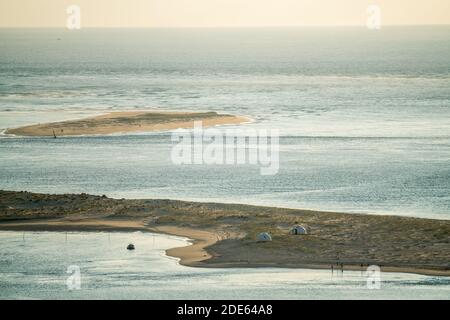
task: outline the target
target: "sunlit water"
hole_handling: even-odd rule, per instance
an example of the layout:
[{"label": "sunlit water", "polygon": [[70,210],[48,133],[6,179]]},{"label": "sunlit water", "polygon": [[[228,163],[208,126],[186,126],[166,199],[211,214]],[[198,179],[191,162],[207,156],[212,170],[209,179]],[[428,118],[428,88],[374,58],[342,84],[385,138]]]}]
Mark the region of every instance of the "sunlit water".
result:
[{"label": "sunlit water", "polygon": [[[367,289],[367,275],[363,272],[346,272],[342,275],[325,270],[247,269],[207,269],[191,268],[180,266],[176,259],[166,257],[164,253],[167,248],[187,245],[186,239],[142,233],[36,233],[0,232],[0,299],[7,299],[379,299],[448,299],[450,295],[450,278],[434,277],[409,274],[381,274],[381,290]],[[70,266],[80,267],[81,283],[79,291],[67,286],[67,280],[72,274],[66,272]],[[126,247],[131,241],[136,247],[136,251],[127,251]]]},{"label": "sunlit water", "polygon": [[168,133],[103,137],[56,139],[0,138],[0,189],[58,193],[64,192],[104,194],[115,197],[164,198],[273,205],[287,207],[383,214],[393,214],[450,219],[450,53],[450,27],[388,27],[376,32],[361,28],[197,29],[102,30],[88,29],[77,32],[55,29],[0,29],[0,129],[26,124],[76,118],[116,110],[210,110],[250,116],[256,121],[245,128],[276,128],[281,132],[280,168],[278,176],[262,176],[256,166],[174,166],[170,157],[172,142]]},{"label": "sunlit water", "polygon": [[[122,198],[163,198],[270,205],[274,206],[450,219],[450,27],[387,27],[378,32],[357,28],[197,29],[104,30],[86,29],[77,32],[55,29],[0,29],[0,129],[45,122],[77,118],[118,110],[154,110],[215,111],[249,116],[255,120],[245,128],[280,129],[280,170],[276,176],[262,176],[258,166],[175,166],[169,157],[173,146],[170,133],[48,139],[0,136],[0,189],[56,193],[90,193]],[[67,234],[51,233],[29,234],[0,233],[0,298],[369,298],[449,298],[448,278],[384,274],[382,291],[368,291],[362,274],[347,272],[341,278],[326,271],[257,269],[253,270],[206,270],[181,267],[175,261],[164,256],[164,249],[185,244],[184,240],[143,234]],[[82,268],[82,288],[79,292],[66,289],[67,267],[74,264]],[[139,250],[130,253],[123,248],[132,240]]]}]

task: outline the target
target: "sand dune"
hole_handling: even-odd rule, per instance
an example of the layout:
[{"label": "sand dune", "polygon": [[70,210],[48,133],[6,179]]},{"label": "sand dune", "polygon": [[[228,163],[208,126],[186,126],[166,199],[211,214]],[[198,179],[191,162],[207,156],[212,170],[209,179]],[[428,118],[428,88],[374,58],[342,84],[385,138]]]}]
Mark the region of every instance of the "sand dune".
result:
[{"label": "sand dune", "polygon": [[192,113],[184,112],[149,112],[137,111],[135,112],[115,112],[104,115],[77,120],[48,123],[39,124],[10,129],[5,130],[5,134],[11,134],[21,136],[39,136],[48,137],[90,135],[101,135],[118,133],[147,132],[170,130],[181,128],[192,128],[195,121],[202,121],[203,127],[208,127],[220,125],[241,124],[249,121],[250,119],[245,117],[223,114],[219,114],[215,112]]},{"label": "sand dune", "polygon": [[[0,230],[85,231],[128,231],[137,230],[164,233],[187,237],[193,240],[193,245],[187,247],[170,249],[167,254],[180,258],[182,264],[197,267],[270,267],[305,268],[330,268],[331,264],[343,263],[345,269],[362,270],[369,264],[381,266],[384,271],[417,273],[435,275],[450,276],[450,221],[390,216],[365,215],[299,210],[231,204],[199,203],[170,200],[139,200],[111,199],[103,196],[81,195],[53,195],[0,191]],[[308,227],[310,234],[306,236],[291,236],[288,229],[295,224],[301,224]],[[264,231],[271,232],[273,242],[261,243],[256,241],[257,234]]]}]

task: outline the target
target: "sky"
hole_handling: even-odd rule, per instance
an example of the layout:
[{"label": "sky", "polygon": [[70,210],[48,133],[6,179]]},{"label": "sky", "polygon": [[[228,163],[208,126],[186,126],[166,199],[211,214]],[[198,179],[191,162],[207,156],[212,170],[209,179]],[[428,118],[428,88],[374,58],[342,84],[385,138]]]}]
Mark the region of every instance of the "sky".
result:
[{"label": "sky", "polygon": [[68,16],[66,10],[69,5],[78,5],[81,10],[81,27],[251,27],[274,26],[323,26],[366,25],[368,6],[374,4],[380,6],[382,25],[412,25],[435,24],[450,24],[450,0],[0,0],[0,27],[65,27]]}]

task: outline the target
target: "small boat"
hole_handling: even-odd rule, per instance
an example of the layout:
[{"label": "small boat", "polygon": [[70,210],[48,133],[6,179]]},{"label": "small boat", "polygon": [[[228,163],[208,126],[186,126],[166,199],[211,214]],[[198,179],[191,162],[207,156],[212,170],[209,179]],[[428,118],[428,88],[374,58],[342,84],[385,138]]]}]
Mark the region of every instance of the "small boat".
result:
[{"label": "small boat", "polygon": [[127,250],[135,250],[135,246],[133,244],[129,244],[127,247]]}]

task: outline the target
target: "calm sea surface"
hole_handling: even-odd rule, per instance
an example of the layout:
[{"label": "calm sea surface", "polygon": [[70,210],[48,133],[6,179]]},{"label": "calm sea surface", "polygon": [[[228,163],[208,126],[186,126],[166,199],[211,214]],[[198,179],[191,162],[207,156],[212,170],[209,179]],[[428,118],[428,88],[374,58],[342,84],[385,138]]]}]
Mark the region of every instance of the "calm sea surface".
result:
[{"label": "calm sea surface", "polygon": [[387,27],[378,32],[359,28],[201,29],[164,29],[106,30],[89,29],[73,32],[55,29],[0,29],[0,128],[72,118],[118,110],[210,110],[250,116],[256,121],[246,128],[272,128],[281,130],[280,171],[276,176],[261,176],[257,166],[174,166],[170,159],[172,144],[169,133],[99,137],[49,139],[0,137],[0,189],[58,193],[65,192],[105,194],[112,197],[167,198],[206,201],[235,202],[289,207],[383,214],[393,214],[450,219],[450,27]]},{"label": "calm sea surface", "polygon": [[[197,29],[111,30],[88,29],[75,32],[55,29],[0,29],[0,129],[42,122],[70,119],[120,110],[152,110],[215,111],[249,116],[255,121],[246,128],[280,130],[280,170],[276,176],[261,176],[259,167],[250,165],[231,166],[173,165],[169,157],[173,146],[169,132],[145,134],[49,139],[0,136],[0,189],[56,193],[81,192],[128,198],[166,198],[205,201],[234,202],[301,208],[450,219],[450,27],[388,27],[376,32],[360,28]],[[22,233],[0,232],[0,298],[280,298],[449,298],[450,284],[446,278],[384,273],[382,290],[366,290],[364,275],[358,272],[333,277],[326,271],[257,269],[253,270],[205,270],[182,267],[164,255],[164,249],[187,244],[183,239],[141,234],[104,234]],[[66,288],[67,268],[72,265],[81,267],[82,290],[70,291]],[[124,248],[131,241],[137,245],[138,251],[128,253]]]}]

